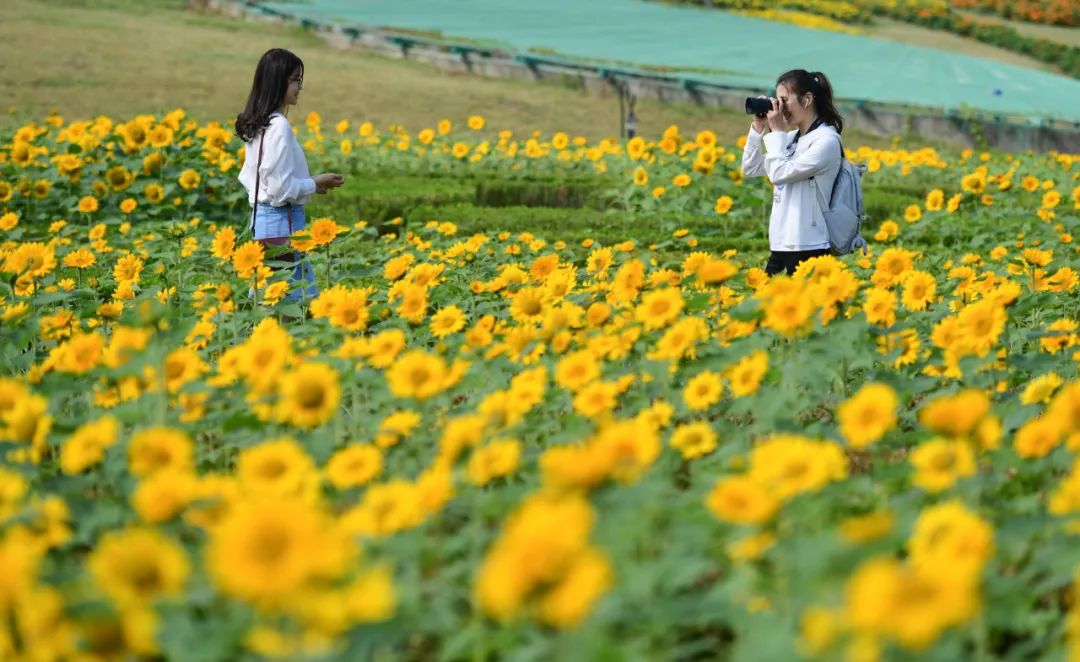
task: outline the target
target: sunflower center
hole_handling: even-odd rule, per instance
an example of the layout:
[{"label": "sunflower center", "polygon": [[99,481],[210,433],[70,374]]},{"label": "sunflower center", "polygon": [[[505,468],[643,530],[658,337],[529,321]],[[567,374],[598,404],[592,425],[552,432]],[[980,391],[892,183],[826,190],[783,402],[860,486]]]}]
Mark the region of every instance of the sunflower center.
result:
[{"label": "sunflower center", "polygon": [[281,562],[287,555],[291,546],[291,539],[286,531],[271,524],[257,533],[252,540],[250,551],[250,558],[257,563],[268,566],[275,565]]},{"label": "sunflower center", "polygon": [[409,375],[409,380],[414,386],[418,387],[427,383],[431,377],[429,370],[425,367],[417,367],[412,370]]},{"label": "sunflower center", "polygon": [[278,478],[285,474],[287,470],[286,464],[278,458],[274,458],[264,462],[259,467],[257,473],[262,477],[269,480],[273,480]]},{"label": "sunflower center", "polygon": [[325,398],[325,392],[320,384],[308,382],[300,384],[297,393],[296,401],[303,409],[316,409],[323,405]]},{"label": "sunflower center", "polygon": [[163,579],[159,567],[148,558],[142,562],[138,562],[131,565],[127,570],[130,585],[139,593],[143,595],[153,595],[161,590],[163,583]]},{"label": "sunflower center", "polygon": [[931,462],[931,465],[936,471],[943,472],[951,470],[954,464],[954,454],[950,449],[939,453],[934,456]]}]

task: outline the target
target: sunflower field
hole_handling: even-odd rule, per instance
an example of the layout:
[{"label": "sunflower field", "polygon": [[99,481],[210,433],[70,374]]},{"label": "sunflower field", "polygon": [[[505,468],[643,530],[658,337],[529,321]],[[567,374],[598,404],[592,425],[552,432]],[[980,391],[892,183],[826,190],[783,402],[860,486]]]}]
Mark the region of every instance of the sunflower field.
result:
[{"label": "sunflower field", "polygon": [[[593,141],[564,134],[520,136],[489,130],[480,116],[419,130],[296,122],[313,169],[346,172],[346,187],[312,203],[308,226],[291,240],[314,266],[320,294],[293,304],[278,259],[250,240],[246,197],[237,181],[243,146],[221,122],[200,123],[179,110],[160,116],[72,121],[48,115],[0,138],[0,658],[14,660],[323,660],[986,659],[1080,658],[1080,467],[1079,276],[1072,232],[1080,213],[1075,156],[859,148],[847,155],[866,164],[872,253],[810,259],[792,278],[764,276],[767,181],[741,179],[738,138],[670,129],[655,140]],[[404,180],[415,203],[364,216],[378,190]],[[547,205],[521,204],[531,185]]]}]

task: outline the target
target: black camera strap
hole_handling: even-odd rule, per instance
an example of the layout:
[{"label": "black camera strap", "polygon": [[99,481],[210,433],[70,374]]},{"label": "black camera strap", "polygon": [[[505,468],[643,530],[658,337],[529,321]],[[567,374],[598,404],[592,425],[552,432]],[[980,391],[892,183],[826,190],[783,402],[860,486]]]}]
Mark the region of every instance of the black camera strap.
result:
[{"label": "black camera strap", "polygon": [[[811,124],[811,126],[807,129],[806,134],[808,134],[816,129],[821,126],[824,122],[823,118],[819,117]],[[800,130],[796,135],[793,141],[792,145],[797,145],[798,141],[804,135]]]}]

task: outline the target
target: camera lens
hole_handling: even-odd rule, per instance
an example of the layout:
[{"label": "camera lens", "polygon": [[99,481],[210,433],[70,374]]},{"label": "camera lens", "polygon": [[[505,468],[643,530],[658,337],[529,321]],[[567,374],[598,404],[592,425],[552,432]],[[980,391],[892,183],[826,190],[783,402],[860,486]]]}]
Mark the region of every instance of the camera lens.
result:
[{"label": "camera lens", "polygon": [[772,103],[770,99],[766,98],[748,97],[745,103],[745,113],[763,117],[772,109]]}]

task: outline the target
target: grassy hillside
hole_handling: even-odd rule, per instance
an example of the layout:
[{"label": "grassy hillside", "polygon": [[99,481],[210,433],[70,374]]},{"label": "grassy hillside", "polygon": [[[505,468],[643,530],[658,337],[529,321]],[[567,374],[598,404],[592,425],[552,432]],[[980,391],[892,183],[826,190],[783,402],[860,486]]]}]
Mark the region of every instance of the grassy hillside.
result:
[{"label": "grassy hillside", "polygon": [[[181,0],[5,0],[5,20],[0,23],[0,84],[6,92],[6,106],[16,110],[0,119],[0,127],[56,110],[64,116],[125,115],[183,107],[198,117],[227,119],[235,116],[245,99],[257,58],[274,45],[294,50],[306,61],[305,88],[299,111],[317,110],[326,119],[370,120],[381,126],[394,121],[417,130],[446,117],[460,122],[473,113],[483,114],[491,125],[520,132],[561,130],[597,139],[618,132],[618,100],[593,96],[560,85],[446,74],[424,64],[328,47],[319,38],[295,28],[232,20],[189,12]],[[638,107],[641,131],[656,136],[671,122],[688,129],[711,128],[719,133],[742,132],[747,123],[744,116],[715,109],[669,105],[643,100]]]},{"label": "grassy hillside", "polygon": [[[396,121],[415,131],[445,117],[460,122],[473,113],[483,114],[492,126],[511,129],[520,134],[538,129],[546,133],[560,130],[597,139],[618,133],[617,99],[594,96],[558,84],[450,75],[424,64],[332,48],[313,35],[292,27],[232,20],[188,11],[184,0],[5,0],[4,21],[0,23],[0,84],[6,92],[8,113],[0,115],[0,129],[55,110],[69,119],[104,114],[120,117],[181,107],[201,118],[229,120],[239,110],[247,93],[256,60],[265,49],[276,46],[294,49],[307,64],[301,113],[316,109],[326,119],[370,120],[381,126]],[[673,122],[688,131],[709,128],[724,136],[744,132],[746,116],[722,110],[641,100],[638,107],[641,133],[655,136]],[[883,145],[888,139],[852,129],[852,143]]]}]

